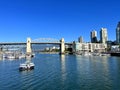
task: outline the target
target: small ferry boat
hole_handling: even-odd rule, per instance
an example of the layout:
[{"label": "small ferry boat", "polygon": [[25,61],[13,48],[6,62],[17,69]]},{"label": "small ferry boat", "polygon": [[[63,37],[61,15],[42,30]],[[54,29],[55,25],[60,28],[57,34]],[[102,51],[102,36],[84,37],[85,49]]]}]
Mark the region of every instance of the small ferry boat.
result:
[{"label": "small ferry boat", "polygon": [[20,64],[19,69],[19,71],[31,70],[34,69],[34,65],[35,67],[34,63],[30,62],[25,62],[27,63]]}]

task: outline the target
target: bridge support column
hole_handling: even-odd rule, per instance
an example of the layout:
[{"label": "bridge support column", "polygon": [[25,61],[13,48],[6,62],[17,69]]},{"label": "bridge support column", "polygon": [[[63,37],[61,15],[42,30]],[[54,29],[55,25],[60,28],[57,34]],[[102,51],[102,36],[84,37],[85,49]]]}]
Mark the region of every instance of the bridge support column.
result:
[{"label": "bridge support column", "polygon": [[31,55],[32,53],[31,42],[31,38],[27,38],[27,41],[26,52],[27,55]]},{"label": "bridge support column", "polygon": [[63,37],[60,41],[61,42],[60,47],[60,54],[65,54],[65,42]]}]

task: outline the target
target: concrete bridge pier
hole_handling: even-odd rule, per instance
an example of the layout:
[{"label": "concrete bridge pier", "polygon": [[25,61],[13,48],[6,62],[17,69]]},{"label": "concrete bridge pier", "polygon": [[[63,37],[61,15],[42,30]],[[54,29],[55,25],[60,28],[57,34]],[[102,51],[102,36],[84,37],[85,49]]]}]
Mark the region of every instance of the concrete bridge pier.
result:
[{"label": "concrete bridge pier", "polygon": [[27,38],[27,42],[26,49],[26,55],[31,55],[32,53],[31,40],[31,38]]},{"label": "concrete bridge pier", "polygon": [[60,41],[61,45],[60,43],[60,54],[65,54],[65,42],[63,37]]}]

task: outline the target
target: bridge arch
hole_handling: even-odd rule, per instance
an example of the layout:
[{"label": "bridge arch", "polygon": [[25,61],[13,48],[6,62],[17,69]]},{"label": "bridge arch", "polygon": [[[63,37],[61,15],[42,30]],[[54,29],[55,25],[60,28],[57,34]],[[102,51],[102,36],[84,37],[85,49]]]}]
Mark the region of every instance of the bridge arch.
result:
[{"label": "bridge arch", "polygon": [[52,38],[37,38],[39,39],[35,39],[30,42],[45,42],[43,43],[47,42],[45,43],[49,42],[48,43],[50,42],[55,43],[59,43],[60,41],[60,40]]}]

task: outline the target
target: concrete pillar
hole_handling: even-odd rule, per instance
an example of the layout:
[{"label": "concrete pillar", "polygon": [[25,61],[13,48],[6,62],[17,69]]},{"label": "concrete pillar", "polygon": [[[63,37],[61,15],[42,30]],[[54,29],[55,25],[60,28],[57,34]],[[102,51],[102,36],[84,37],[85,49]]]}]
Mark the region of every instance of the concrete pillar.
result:
[{"label": "concrete pillar", "polygon": [[32,53],[31,42],[31,38],[27,38],[27,43],[26,50],[26,54],[31,54]]},{"label": "concrete pillar", "polygon": [[90,44],[90,48],[91,50],[89,51],[93,52],[93,46],[91,42]]},{"label": "concrete pillar", "polygon": [[60,47],[60,54],[65,54],[65,42],[63,37],[60,41],[61,42]]}]

